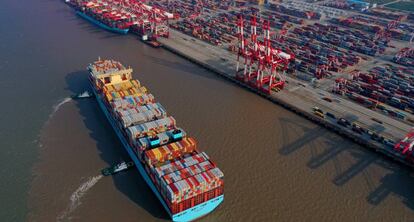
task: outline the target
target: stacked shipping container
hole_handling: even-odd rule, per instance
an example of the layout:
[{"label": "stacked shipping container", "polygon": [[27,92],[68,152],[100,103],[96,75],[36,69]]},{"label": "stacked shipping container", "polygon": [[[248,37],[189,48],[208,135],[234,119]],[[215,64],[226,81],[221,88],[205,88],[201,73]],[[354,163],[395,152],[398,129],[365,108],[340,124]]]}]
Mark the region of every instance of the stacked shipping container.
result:
[{"label": "stacked shipping container", "polygon": [[295,16],[301,18],[309,19],[314,20],[318,20],[321,18],[321,14],[317,12],[313,11],[309,11],[301,10],[291,7],[290,8],[279,4],[270,3],[268,6],[271,10],[289,15]]},{"label": "stacked shipping container", "polygon": [[361,30],[371,33],[377,33],[378,31],[387,29],[390,36],[390,37],[401,40],[409,41],[414,30],[414,25],[409,23],[401,23],[397,26],[393,27],[392,29],[388,29],[391,21],[383,19],[377,17],[375,18],[363,15],[355,15],[345,18],[334,18],[330,20],[330,22],[344,26]]},{"label": "stacked shipping container", "polygon": [[105,24],[110,27],[122,29],[128,29],[136,20],[136,15],[120,8],[116,8],[111,5],[112,1],[96,0],[91,1],[85,0],[73,0],[70,4],[77,9]]},{"label": "stacked shipping container", "polygon": [[[381,110],[385,114],[401,119],[406,119],[407,115],[399,110],[414,113],[414,73],[411,69],[403,67],[396,67],[388,64],[386,67],[374,67],[367,73],[356,71],[353,72],[353,79],[345,81],[342,87],[334,92],[343,93],[349,98],[363,105],[371,108],[375,108]],[[382,105],[386,104],[394,108],[392,108]]]}]

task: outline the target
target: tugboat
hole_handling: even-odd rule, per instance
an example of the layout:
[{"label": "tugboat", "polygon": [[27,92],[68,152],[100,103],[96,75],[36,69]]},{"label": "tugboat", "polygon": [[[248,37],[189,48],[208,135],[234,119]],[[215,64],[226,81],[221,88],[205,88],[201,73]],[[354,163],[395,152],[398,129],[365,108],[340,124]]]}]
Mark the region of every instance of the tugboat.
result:
[{"label": "tugboat", "polygon": [[85,91],[76,95],[72,96],[72,99],[81,99],[93,97],[93,94],[88,91]]},{"label": "tugboat", "polygon": [[154,48],[158,48],[162,46],[162,45],[158,40],[157,42],[157,38],[154,36],[143,35],[141,32],[137,31],[134,33],[136,33],[140,36],[140,40],[146,44]]},{"label": "tugboat", "polygon": [[148,40],[143,42],[154,48],[158,48],[162,46],[162,44],[156,40]]},{"label": "tugboat", "polygon": [[113,166],[106,168],[101,171],[102,175],[107,176],[112,175],[117,173],[128,169],[134,166],[134,163],[131,161],[127,163],[125,162],[126,161],[122,162]]}]

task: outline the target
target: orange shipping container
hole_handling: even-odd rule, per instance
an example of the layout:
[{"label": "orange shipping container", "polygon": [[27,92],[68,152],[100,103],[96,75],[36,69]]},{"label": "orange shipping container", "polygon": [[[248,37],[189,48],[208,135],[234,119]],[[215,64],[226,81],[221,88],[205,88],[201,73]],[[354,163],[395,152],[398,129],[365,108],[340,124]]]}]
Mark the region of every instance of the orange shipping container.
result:
[{"label": "orange shipping container", "polygon": [[183,140],[165,145],[154,149],[149,150],[145,152],[145,159],[149,165],[152,165],[161,162],[163,162],[177,158],[185,154],[194,152],[196,149],[196,141],[192,138],[184,138]]}]

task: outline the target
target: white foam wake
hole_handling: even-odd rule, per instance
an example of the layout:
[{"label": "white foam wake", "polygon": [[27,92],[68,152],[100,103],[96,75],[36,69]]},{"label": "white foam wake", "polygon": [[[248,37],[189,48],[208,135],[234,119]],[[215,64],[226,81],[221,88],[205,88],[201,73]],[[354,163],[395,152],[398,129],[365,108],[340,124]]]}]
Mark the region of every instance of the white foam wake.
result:
[{"label": "white foam wake", "polygon": [[70,97],[66,97],[57,104],[53,106],[53,111],[50,116],[52,116],[58,111],[61,106],[71,101],[72,99]]},{"label": "white foam wake", "polygon": [[84,183],[80,185],[80,186],[77,190],[73,192],[70,198],[70,202],[68,206],[65,210],[61,215],[57,217],[57,221],[69,221],[71,220],[70,215],[80,204],[81,206],[81,198],[85,195],[87,191],[93,187],[93,186],[104,176],[100,175],[99,176],[91,177]]}]

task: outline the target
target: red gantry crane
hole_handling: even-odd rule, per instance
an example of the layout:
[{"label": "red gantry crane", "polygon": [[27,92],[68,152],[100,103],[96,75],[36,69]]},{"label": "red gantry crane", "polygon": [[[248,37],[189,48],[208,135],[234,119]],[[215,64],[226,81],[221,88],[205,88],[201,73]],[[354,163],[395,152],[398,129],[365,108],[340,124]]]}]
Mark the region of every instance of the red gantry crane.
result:
[{"label": "red gantry crane", "polygon": [[126,8],[132,10],[135,15],[136,15],[137,19],[133,26],[131,27],[133,31],[141,35],[144,40],[148,38],[156,39],[158,37],[162,37],[169,38],[169,29],[168,20],[174,18],[174,14],[166,12],[161,9],[151,6],[145,4],[139,1],[135,0],[121,0],[128,3]]},{"label": "red gantry crane", "polygon": [[395,145],[394,149],[409,157],[411,157],[412,151],[413,153],[414,141],[414,130],[412,129],[402,140]]},{"label": "red gantry crane", "polygon": [[[251,16],[250,23],[251,29],[249,42],[245,37],[244,28],[244,21],[242,15],[239,15],[237,23],[238,39],[238,53],[236,69],[236,79],[244,82],[252,86],[269,94],[271,93],[272,89],[283,89],[285,82],[284,75],[290,61],[294,59],[294,55],[286,53],[272,47],[270,37],[270,24],[268,20],[263,20],[263,30],[264,34],[262,42],[257,39],[257,21],[255,16]],[[243,58],[244,69],[239,71],[241,61]]]}]

